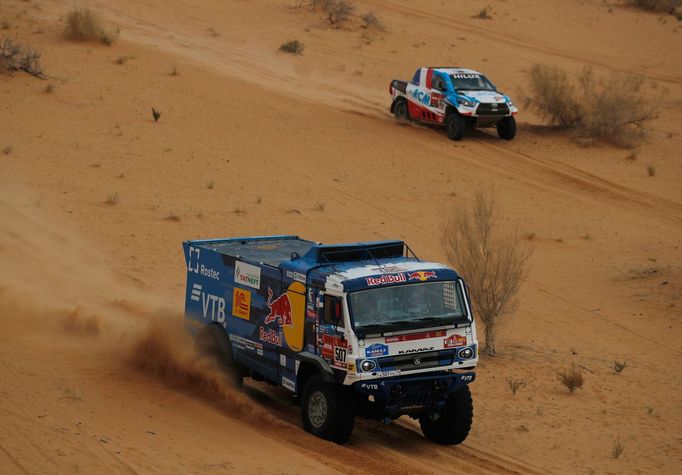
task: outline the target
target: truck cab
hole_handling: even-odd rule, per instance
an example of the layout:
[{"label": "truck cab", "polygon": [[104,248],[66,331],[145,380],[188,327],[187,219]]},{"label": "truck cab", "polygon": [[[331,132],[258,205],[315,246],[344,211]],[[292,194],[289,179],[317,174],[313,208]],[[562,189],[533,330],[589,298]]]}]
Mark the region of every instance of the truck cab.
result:
[{"label": "truck cab", "polygon": [[303,427],[315,435],[341,443],[349,439],[356,415],[389,422],[404,414],[420,420],[425,436],[439,443],[452,444],[464,441],[471,425],[472,402],[467,385],[475,379],[474,368],[478,360],[478,344],[466,283],[456,272],[445,265],[419,260],[402,240],[326,245],[290,236],[257,237],[184,242],[188,273],[185,314],[188,328],[200,338],[213,338],[222,358],[237,374],[280,385],[300,396]]}]

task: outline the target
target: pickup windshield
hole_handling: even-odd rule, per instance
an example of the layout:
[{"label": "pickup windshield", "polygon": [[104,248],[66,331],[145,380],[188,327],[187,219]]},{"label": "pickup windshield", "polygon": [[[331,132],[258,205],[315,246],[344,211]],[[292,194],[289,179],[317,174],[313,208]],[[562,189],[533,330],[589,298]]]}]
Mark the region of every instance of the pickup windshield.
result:
[{"label": "pickup windshield", "polygon": [[480,74],[468,73],[463,73],[459,74],[454,74],[450,75],[453,87],[457,90],[480,91],[496,91],[495,87],[492,84],[486,77]]},{"label": "pickup windshield", "polygon": [[355,329],[361,332],[386,331],[397,328],[444,325],[469,321],[464,301],[462,286],[456,281],[440,281],[394,286],[353,292],[349,295],[351,314]]}]

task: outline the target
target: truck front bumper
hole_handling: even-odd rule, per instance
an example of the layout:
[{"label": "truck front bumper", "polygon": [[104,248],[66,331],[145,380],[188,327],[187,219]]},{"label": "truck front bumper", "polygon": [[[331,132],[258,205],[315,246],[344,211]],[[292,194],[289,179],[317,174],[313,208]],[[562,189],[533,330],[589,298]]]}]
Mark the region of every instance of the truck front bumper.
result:
[{"label": "truck front bumper", "polygon": [[439,412],[449,394],[476,380],[474,371],[457,373],[433,373],[414,376],[399,376],[399,377],[356,382],[353,387],[357,392],[365,395],[372,396],[375,404],[381,413],[381,418],[391,420],[405,414],[415,415],[434,411]]}]

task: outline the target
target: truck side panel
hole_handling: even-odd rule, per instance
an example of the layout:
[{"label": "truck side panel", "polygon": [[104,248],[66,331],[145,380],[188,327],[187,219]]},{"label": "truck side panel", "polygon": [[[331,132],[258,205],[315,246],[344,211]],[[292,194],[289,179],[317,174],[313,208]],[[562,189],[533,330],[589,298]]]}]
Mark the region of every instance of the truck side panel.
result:
[{"label": "truck side panel", "polygon": [[305,276],[295,275],[284,275],[281,269],[219,253],[188,242],[185,246],[185,255],[188,268],[186,303],[185,314],[190,330],[195,332],[204,325],[214,323],[221,325],[228,335],[236,361],[273,382],[280,383],[294,392],[298,365],[295,355],[303,350],[306,301]]}]

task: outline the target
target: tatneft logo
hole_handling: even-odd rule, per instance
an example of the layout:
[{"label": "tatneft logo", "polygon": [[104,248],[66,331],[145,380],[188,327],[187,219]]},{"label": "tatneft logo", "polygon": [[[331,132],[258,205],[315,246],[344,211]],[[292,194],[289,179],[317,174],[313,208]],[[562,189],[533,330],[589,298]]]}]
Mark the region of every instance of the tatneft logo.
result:
[{"label": "tatneft logo", "polygon": [[258,267],[240,261],[236,261],[234,279],[235,283],[258,289],[260,289],[261,269]]}]

